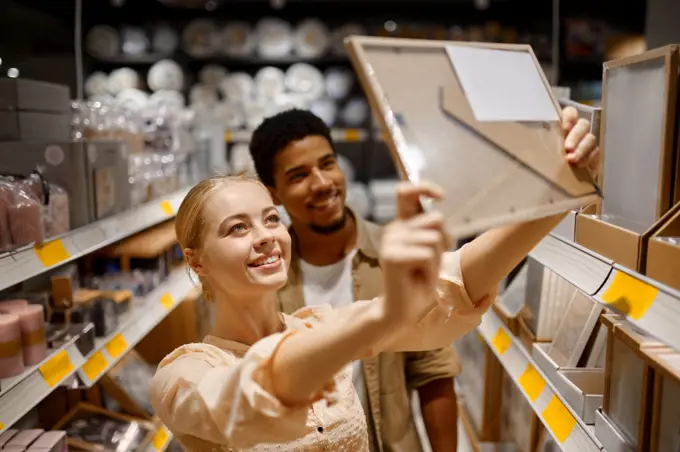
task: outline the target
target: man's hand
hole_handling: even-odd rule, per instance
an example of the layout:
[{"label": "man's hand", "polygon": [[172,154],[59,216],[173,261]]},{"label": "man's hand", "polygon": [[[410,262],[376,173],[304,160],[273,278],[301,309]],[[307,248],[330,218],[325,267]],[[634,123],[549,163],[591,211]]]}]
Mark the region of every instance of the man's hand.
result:
[{"label": "man's hand", "polygon": [[589,133],[590,125],[590,121],[583,119],[579,119],[577,110],[572,107],[565,107],[562,112],[562,118],[561,123],[566,137],[565,141],[566,159],[569,163],[579,167],[587,168],[591,171],[595,171],[598,169],[600,154],[600,150],[597,143],[597,138],[591,133]]}]

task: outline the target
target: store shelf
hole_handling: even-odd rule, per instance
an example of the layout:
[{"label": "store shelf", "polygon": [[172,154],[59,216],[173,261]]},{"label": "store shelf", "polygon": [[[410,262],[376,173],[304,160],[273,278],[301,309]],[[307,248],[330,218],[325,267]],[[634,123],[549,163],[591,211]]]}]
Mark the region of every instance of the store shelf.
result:
[{"label": "store shelf", "polygon": [[505,327],[502,322],[493,312],[489,311],[484,316],[478,330],[498,358],[508,374],[516,384],[546,428],[564,452],[599,452],[601,448],[591,429],[582,422],[563,400],[521,344],[520,340],[512,335]]},{"label": "store shelf", "polygon": [[151,442],[146,448],[146,452],[164,452],[167,450],[173,439],[172,433],[164,426],[160,426],[154,437]]},{"label": "store shelf", "polygon": [[182,268],[174,271],[167,280],[146,297],[146,301],[124,321],[118,331],[107,338],[96,342],[96,349],[86,357],[81,354],[73,341],[53,353],[39,365],[28,368],[19,376],[0,381],[0,433],[17,421],[45,398],[62,383],[76,373],[90,387],[173,310],[194,287],[186,271]]},{"label": "store shelf", "polygon": [[[78,376],[87,387],[91,387],[126,355],[129,350],[133,348],[181,302],[191,291],[195,287],[189,277],[185,268],[175,269],[166,282],[146,297],[146,301],[140,309],[132,310],[121,322],[117,331],[105,338],[95,340],[95,349],[85,358],[86,360],[82,367],[77,370]],[[143,314],[138,313],[143,309]]]},{"label": "store shelf", "polygon": [[39,246],[26,247],[0,256],[0,291],[71,261],[75,260],[117,241],[174,217],[182,201],[188,192],[188,188],[179,191],[131,210],[71,231],[60,237],[51,240]]},{"label": "store shelf", "polygon": [[[354,128],[335,128],[331,130],[331,135],[333,140],[338,143],[343,143],[362,142],[367,141],[370,135],[367,130]],[[224,139],[226,143],[249,143],[253,130],[226,130],[224,134]]]},{"label": "store shelf", "polygon": [[531,256],[574,285],[593,299],[625,317],[631,323],[679,352],[680,349],[680,292],[623,267],[576,244],[552,235],[545,239],[531,252]]}]

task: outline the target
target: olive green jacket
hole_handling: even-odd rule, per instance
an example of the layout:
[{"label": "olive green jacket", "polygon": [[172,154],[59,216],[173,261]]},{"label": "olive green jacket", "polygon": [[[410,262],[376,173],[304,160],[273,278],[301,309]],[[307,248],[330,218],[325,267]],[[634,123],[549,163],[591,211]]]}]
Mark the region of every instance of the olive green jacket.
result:
[{"label": "olive green jacket", "polygon": [[[422,450],[411,410],[411,391],[434,380],[452,378],[460,373],[460,366],[453,347],[425,352],[383,353],[376,357],[363,360],[362,365],[369,407],[364,407],[371,416],[367,416],[372,451],[379,452],[418,452]],[[353,300],[366,300],[376,298],[382,291],[382,275],[378,259],[378,249],[382,228],[375,224],[362,220],[352,213],[357,223],[357,251],[352,262]],[[287,285],[279,291],[279,309],[288,314],[304,307],[303,284],[296,244],[296,235],[290,230],[293,241],[291,262]]]}]

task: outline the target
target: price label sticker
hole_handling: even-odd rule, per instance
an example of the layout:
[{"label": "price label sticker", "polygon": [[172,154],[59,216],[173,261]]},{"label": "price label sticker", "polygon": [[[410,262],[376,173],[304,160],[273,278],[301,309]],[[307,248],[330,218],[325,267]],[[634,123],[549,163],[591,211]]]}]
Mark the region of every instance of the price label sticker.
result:
[{"label": "price label sticker", "polygon": [[160,452],[160,451],[164,450],[169,438],[169,434],[165,427],[161,426],[158,430],[154,436],[153,441],[153,445],[156,450]]},{"label": "price label sticker", "polygon": [[162,210],[165,215],[169,216],[173,216],[176,214],[175,213],[174,209],[169,201],[165,200],[163,201],[162,201],[160,205]]},{"label": "price label sticker", "polygon": [[0,432],[4,430],[5,429],[5,425],[1,422],[0,423]]},{"label": "price label sticker", "polygon": [[602,301],[622,313],[635,320],[640,320],[646,313],[652,305],[659,291],[658,289],[623,272],[617,270],[613,280],[608,288],[601,297]]},{"label": "price label sticker", "polygon": [[535,403],[538,398],[543,391],[546,385],[545,381],[534,367],[533,365],[529,364],[518,380],[519,384],[526,393],[531,401]]},{"label": "price label sticker", "polygon": [[38,368],[44,380],[49,387],[52,388],[56,386],[70,374],[75,371],[75,369],[66,350],[61,350],[53,355],[43,364]]},{"label": "price label sticker", "polygon": [[172,297],[169,293],[164,293],[166,294],[163,294],[160,300],[161,305],[167,310],[170,310],[174,305],[174,301]]},{"label": "price label sticker", "polygon": [[345,141],[350,142],[357,142],[361,140],[361,131],[357,129],[346,129],[344,135]]},{"label": "price label sticker", "polygon": [[108,366],[108,362],[105,357],[101,351],[98,351],[92,355],[82,367],[83,371],[90,381],[94,381],[105,371]]},{"label": "price label sticker", "polygon": [[542,416],[546,424],[560,444],[564,443],[568,438],[576,425],[576,420],[574,417],[559,399],[556,395],[553,395],[549,403],[543,412]]},{"label": "price label sticker", "polygon": [[232,134],[230,130],[226,130],[224,133],[224,139],[225,143],[231,143],[233,139],[233,138]]},{"label": "price label sticker", "polygon": [[510,347],[512,343],[511,339],[505,330],[500,326],[497,332],[492,341],[493,346],[500,355],[503,355]]},{"label": "price label sticker", "polygon": [[63,243],[60,239],[59,239],[40,245],[34,246],[34,251],[44,267],[52,267],[70,258],[70,256]]},{"label": "price label sticker", "polygon": [[116,359],[125,354],[128,348],[128,345],[125,339],[120,332],[111,339],[106,345],[105,347],[109,355],[114,359]]}]

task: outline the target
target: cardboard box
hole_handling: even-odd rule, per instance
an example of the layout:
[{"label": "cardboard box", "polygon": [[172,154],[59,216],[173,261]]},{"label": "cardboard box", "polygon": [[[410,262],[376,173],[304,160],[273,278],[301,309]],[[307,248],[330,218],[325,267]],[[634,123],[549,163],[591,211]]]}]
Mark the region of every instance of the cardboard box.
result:
[{"label": "cardboard box", "polygon": [[68,86],[38,81],[23,79],[2,78],[0,81],[0,110],[13,110],[34,111],[58,113],[70,113],[70,91]]},{"label": "cardboard box", "polygon": [[680,199],[680,184],[674,183],[680,174],[680,162],[676,140],[678,127],[677,96],[679,52],[676,44],[605,63],[603,79],[603,105],[600,143],[603,154],[600,175],[603,197],[597,216],[579,215],[576,222],[576,242],[624,266],[640,272],[644,272],[646,243],[659,225],[659,221],[671,208],[675,199]]},{"label": "cardboard box", "polygon": [[680,290],[680,249],[680,203],[674,207],[670,217],[664,217],[669,219],[653,233],[647,245],[646,264],[644,267],[645,275],[654,280],[658,281],[675,289]]}]

